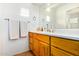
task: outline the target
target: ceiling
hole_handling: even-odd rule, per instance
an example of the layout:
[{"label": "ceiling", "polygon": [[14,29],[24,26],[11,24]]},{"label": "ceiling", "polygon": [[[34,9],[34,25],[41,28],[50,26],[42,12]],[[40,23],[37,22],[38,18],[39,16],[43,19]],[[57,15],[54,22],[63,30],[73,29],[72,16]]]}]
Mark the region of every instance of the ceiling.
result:
[{"label": "ceiling", "polygon": [[49,8],[58,7],[64,4],[62,3],[33,3],[33,5],[34,5],[45,8]]}]

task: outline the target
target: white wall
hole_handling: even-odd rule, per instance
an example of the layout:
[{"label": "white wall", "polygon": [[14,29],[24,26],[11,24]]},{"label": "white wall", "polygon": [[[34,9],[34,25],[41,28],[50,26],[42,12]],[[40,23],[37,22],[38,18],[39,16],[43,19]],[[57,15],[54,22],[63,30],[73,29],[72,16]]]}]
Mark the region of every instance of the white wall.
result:
[{"label": "white wall", "polygon": [[[39,6],[35,5],[32,4],[31,11],[32,11],[31,14],[31,20],[29,25],[30,31],[35,31],[41,24],[40,11],[40,10]],[[34,15],[36,18],[36,20],[33,20]]]},{"label": "white wall", "polygon": [[67,14],[66,16],[67,11],[73,8],[78,7],[79,7],[79,4],[75,3],[77,4],[73,3],[69,3],[71,4],[65,4],[61,6],[59,6],[56,10],[56,28],[59,29],[65,29],[66,27],[67,22],[66,24],[67,16]]},{"label": "white wall", "polygon": [[[9,18],[11,20],[25,20],[27,23],[27,20],[30,20],[30,18],[24,18],[20,16],[20,9],[23,8],[29,8],[30,9],[31,8],[31,4],[18,4],[14,3],[16,4],[12,3],[14,4],[0,4],[0,55],[15,55],[16,53],[25,52],[23,51],[28,51],[29,49],[28,45],[29,47],[28,42],[28,35],[27,38],[23,39],[13,40],[9,40],[8,35],[8,22],[2,19]],[[30,10],[30,12],[31,12],[31,11]]]},{"label": "white wall", "polygon": [[5,47],[8,48],[5,46],[6,44],[5,42],[7,38],[7,33],[6,35],[7,31],[7,21],[3,20],[0,19],[0,55],[4,55],[5,53]]}]

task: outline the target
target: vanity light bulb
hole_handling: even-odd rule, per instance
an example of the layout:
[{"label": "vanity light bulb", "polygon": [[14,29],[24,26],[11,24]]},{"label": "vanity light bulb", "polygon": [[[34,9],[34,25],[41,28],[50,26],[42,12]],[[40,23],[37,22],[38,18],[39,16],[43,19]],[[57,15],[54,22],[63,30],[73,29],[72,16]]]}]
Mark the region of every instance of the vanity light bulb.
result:
[{"label": "vanity light bulb", "polygon": [[49,6],[50,4],[51,3],[46,4]]},{"label": "vanity light bulb", "polygon": [[46,10],[47,12],[51,12],[49,11],[52,9],[48,8]]}]

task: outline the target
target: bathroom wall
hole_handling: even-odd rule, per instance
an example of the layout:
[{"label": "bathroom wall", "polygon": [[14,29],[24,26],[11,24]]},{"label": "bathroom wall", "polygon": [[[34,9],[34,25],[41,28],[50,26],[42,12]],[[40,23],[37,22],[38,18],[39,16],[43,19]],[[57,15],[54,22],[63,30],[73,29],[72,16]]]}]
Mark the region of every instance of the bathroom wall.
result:
[{"label": "bathroom wall", "polygon": [[[40,21],[39,10],[39,6],[35,5],[32,4],[31,8],[31,12],[32,11],[30,16],[31,16],[30,22],[29,25],[29,31],[35,31],[38,27],[40,25]],[[35,18],[34,19],[34,17],[35,17]]]},{"label": "bathroom wall", "polygon": [[[5,4],[1,3],[0,6],[0,55],[5,55],[6,56],[10,55],[14,55],[18,53],[25,52],[23,51],[28,51],[29,49],[29,47],[28,42],[29,44],[28,39],[28,35],[27,33],[27,38],[22,39],[18,38],[18,40],[9,40],[8,35],[8,21],[3,19],[8,18],[11,20],[17,20],[26,21],[26,24],[28,20],[31,20],[31,15],[29,18],[23,17],[20,15],[20,12],[21,8],[28,8],[31,14],[31,4],[26,4],[12,3],[13,4],[9,3],[3,3]],[[29,28],[28,26],[27,28],[27,32],[28,32]],[[27,23],[27,25],[28,25],[28,24]]]}]

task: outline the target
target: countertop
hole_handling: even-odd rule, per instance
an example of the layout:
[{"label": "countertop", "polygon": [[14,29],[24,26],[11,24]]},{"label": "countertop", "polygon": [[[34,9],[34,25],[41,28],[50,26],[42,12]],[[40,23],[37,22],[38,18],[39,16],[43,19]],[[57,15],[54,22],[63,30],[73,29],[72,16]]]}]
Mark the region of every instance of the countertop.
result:
[{"label": "countertop", "polygon": [[61,32],[54,32],[50,33],[52,32],[48,32],[36,31],[30,31],[30,32],[42,34],[52,36],[58,37],[71,39],[75,40],[79,40],[79,34],[74,34],[76,33],[71,34],[73,33]]}]

